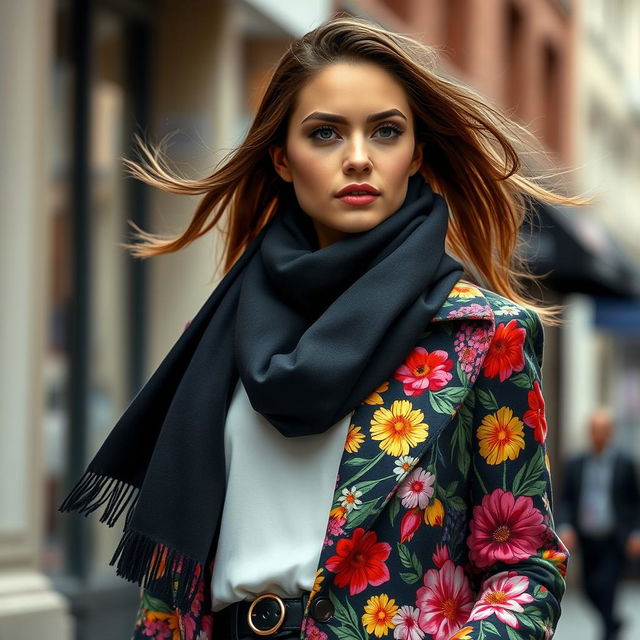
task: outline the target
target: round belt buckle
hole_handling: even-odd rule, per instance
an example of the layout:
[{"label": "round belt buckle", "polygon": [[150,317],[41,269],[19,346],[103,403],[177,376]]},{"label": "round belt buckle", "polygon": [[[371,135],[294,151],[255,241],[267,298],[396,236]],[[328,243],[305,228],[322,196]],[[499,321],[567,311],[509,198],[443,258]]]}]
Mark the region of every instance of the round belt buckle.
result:
[{"label": "round belt buckle", "polygon": [[[247,613],[247,621],[249,626],[254,633],[261,636],[270,635],[277,632],[284,622],[285,614],[285,606],[283,600],[278,595],[271,593],[266,593],[259,596],[251,602],[250,606]],[[251,618],[254,607],[257,603],[266,598],[272,598],[277,601],[280,608],[279,618],[275,625],[272,628],[265,630],[260,629],[255,626]]]}]

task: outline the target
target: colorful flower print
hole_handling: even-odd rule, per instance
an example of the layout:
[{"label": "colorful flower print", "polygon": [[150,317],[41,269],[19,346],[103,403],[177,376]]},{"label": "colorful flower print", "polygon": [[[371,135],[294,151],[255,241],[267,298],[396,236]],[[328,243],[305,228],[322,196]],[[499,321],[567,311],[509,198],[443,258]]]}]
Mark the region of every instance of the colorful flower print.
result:
[{"label": "colorful flower print", "polygon": [[479,367],[486,349],[486,344],[489,339],[489,334],[486,329],[477,326],[472,323],[466,322],[462,322],[454,341],[454,348],[457,354],[460,365],[464,372],[468,374],[476,371]]},{"label": "colorful flower print", "polygon": [[474,506],[470,528],[471,532],[467,539],[470,560],[478,567],[487,567],[496,562],[514,563],[534,555],[544,539],[546,531],[541,512],[533,506],[532,498],[528,496],[515,497],[512,493],[497,488],[490,494],[483,496],[481,505]]},{"label": "colorful flower print", "polygon": [[398,488],[397,493],[398,497],[402,499],[402,505],[406,508],[410,509],[416,507],[423,509],[427,506],[432,495],[433,497],[435,476],[430,472],[424,470],[420,467],[416,467],[401,484]]},{"label": "colorful flower print", "polygon": [[534,429],[534,438],[541,444],[545,442],[547,431],[547,424],[545,414],[545,404],[540,385],[537,380],[534,380],[534,389],[528,392],[528,400],[529,410],[524,413],[523,420],[526,425]]},{"label": "colorful flower print", "polygon": [[522,327],[518,327],[517,319],[512,319],[506,325],[503,323],[498,325],[482,366],[484,375],[489,378],[499,376],[500,382],[504,382],[513,372],[521,371],[525,365],[523,346],[526,334],[526,330]]},{"label": "colorful flower print", "polygon": [[149,611],[144,620],[144,626],[142,630],[143,636],[148,636],[158,640],[180,640],[180,631],[178,617],[177,613],[167,613],[159,611]]},{"label": "colorful flower print", "polygon": [[515,629],[520,628],[520,622],[512,612],[522,613],[524,609],[522,605],[530,603],[534,600],[533,596],[526,591],[529,585],[529,579],[525,576],[519,575],[514,571],[503,571],[492,576],[483,582],[483,590],[472,610],[469,620],[481,620],[495,614],[500,621]]},{"label": "colorful flower print", "polygon": [[301,626],[301,630],[303,633],[303,638],[306,640],[327,640],[328,637],[326,633],[322,631],[320,631],[312,617],[307,616],[303,621]]},{"label": "colorful flower print", "polygon": [[473,630],[473,626],[465,626],[455,633],[449,640],[472,640],[472,636],[470,634]]},{"label": "colorful flower print", "polygon": [[470,316],[481,316],[487,314],[487,306],[476,303],[472,303],[472,304],[454,309],[447,314],[448,319],[456,318],[460,318]]},{"label": "colorful flower print", "polygon": [[388,390],[389,386],[389,381],[385,381],[372,393],[363,401],[363,404],[376,405],[383,404],[383,399],[381,394]]},{"label": "colorful flower print", "polygon": [[397,477],[397,481],[399,482],[403,480],[418,461],[419,459],[414,457],[408,456],[402,456],[395,461],[394,473]]},{"label": "colorful flower print", "polygon": [[377,409],[371,421],[371,436],[373,440],[380,440],[380,448],[388,454],[395,456],[407,455],[410,448],[425,440],[428,435],[428,425],[422,422],[424,418],[423,412],[418,409],[414,410],[410,400],[397,400],[392,403],[390,410],[384,407]]},{"label": "colorful flower print", "polygon": [[432,555],[433,562],[437,567],[441,568],[447,560],[450,560],[449,548],[445,545],[436,544],[436,549]]},{"label": "colorful flower print", "polygon": [[422,520],[422,511],[418,508],[407,511],[403,516],[400,527],[401,542],[410,541],[420,525]]},{"label": "colorful flower print", "polygon": [[505,305],[496,309],[494,313],[499,316],[508,315],[512,316],[516,316],[520,315],[521,310],[519,307],[512,305]]},{"label": "colorful flower print", "polygon": [[479,289],[472,285],[458,282],[454,287],[448,296],[453,298],[457,297],[463,299],[479,298],[483,297]]},{"label": "colorful flower print", "polygon": [[352,453],[356,453],[359,449],[362,443],[365,439],[365,435],[361,433],[361,427],[351,424],[349,428],[344,447],[347,452]]},{"label": "colorful flower print", "polygon": [[433,526],[442,526],[444,518],[444,508],[442,503],[439,499],[435,498],[431,504],[425,509],[424,516],[425,524]]},{"label": "colorful flower print", "polygon": [[545,559],[551,560],[556,566],[560,574],[564,577],[566,575],[567,565],[566,567],[567,553],[566,553],[552,549],[548,549],[543,552],[542,557]]},{"label": "colorful flower print", "polygon": [[435,350],[429,353],[424,347],[415,347],[401,366],[396,370],[394,377],[404,384],[404,393],[409,396],[418,396],[427,390],[437,391],[445,387],[452,378],[450,371],[454,365],[445,350]]},{"label": "colorful flower print", "polygon": [[388,630],[394,628],[394,624],[392,620],[398,609],[394,599],[389,599],[387,594],[383,593],[369,598],[364,608],[365,613],[362,616],[362,622],[366,629],[367,633],[373,633],[378,637],[387,634]]},{"label": "colorful flower print", "polygon": [[382,584],[390,579],[388,568],[385,562],[390,555],[391,547],[387,542],[378,542],[376,533],[372,531],[365,532],[364,528],[359,527],[354,530],[351,538],[343,538],[337,541],[336,548],[336,555],[331,556],[326,563],[327,570],[337,574],[334,583],[341,588],[348,586],[350,595],[354,595],[366,589],[369,584],[375,586]]},{"label": "colorful flower print", "polygon": [[415,607],[404,605],[397,611],[392,620],[392,623],[395,624],[394,637],[399,640],[421,640],[424,636],[424,631],[420,628],[418,620],[420,611]]},{"label": "colorful flower print", "polygon": [[421,629],[432,636],[434,640],[446,640],[467,621],[474,602],[474,595],[462,566],[457,566],[450,560],[445,562],[441,569],[430,569],[424,575],[424,585],[417,590],[416,604],[420,610],[419,621]]},{"label": "colorful flower print", "polygon": [[324,581],[325,577],[322,575],[323,569],[321,568],[316,571],[314,582],[311,590],[309,595],[308,600],[311,600],[317,593],[320,589],[320,584]]},{"label": "colorful flower print", "polygon": [[500,464],[508,458],[512,460],[517,458],[520,452],[524,447],[524,439],[523,424],[521,420],[513,415],[512,410],[508,407],[501,407],[498,411],[485,417],[478,428],[477,433],[480,449],[480,453],[490,465]]},{"label": "colorful flower print", "polygon": [[346,487],[342,491],[341,505],[346,509],[347,514],[351,512],[353,509],[357,509],[363,503],[359,498],[363,493],[357,489],[355,485],[349,491]]}]

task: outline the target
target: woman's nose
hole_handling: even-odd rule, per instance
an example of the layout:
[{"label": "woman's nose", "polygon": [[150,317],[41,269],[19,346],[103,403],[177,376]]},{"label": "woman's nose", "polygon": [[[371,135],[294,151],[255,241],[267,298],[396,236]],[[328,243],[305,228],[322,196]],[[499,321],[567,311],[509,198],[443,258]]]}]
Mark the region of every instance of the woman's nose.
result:
[{"label": "woman's nose", "polygon": [[347,149],[345,163],[346,168],[353,167],[359,170],[365,169],[370,166],[371,162],[366,142],[361,136],[354,136],[347,145]]}]

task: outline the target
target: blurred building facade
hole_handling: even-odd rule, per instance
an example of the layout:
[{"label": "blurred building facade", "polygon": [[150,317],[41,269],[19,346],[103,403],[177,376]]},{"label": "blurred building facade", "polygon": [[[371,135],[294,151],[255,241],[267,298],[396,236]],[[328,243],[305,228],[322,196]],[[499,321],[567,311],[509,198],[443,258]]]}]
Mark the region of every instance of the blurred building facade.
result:
[{"label": "blurred building facade", "polygon": [[[138,602],[138,588],[119,579],[108,563],[120,537],[122,522],[111,531],[94,517],[63,516],[55,510],[137,390],[156,367],[217,282],[214,237],[202,238],[183,251],[146,262],[132,260],[118,244],[128,239],[128,219],[160,233],[176,232],[187,224],[197,200],[153,191],[123,176],[121,155],[131,157],[134,133],[155,141],[175,132],[167,151],[176,169],[189,176],[207,175],[244,136],[271,69],[289,42],[339,10],[370,18],[392,29],[414,34],[442,49],[442,71],[469,84],[536,132],[559,167],[591,162],[610,141],[610,126],[624,139],[627,124],[638,127],[633,86],[639,75],[629,62],[613,86],[607,72],[612,57],[589,32],[598,1],[522,0],[379,0],[344,1],[244,0],[208,2],[197,0],[28,0],[0,3],[0,79],[13,98],[0,105],[6,199],[2,204],[2,299],[3,383],[0,387],[0,637],[68,639],[128,637]],[[609,398],[616,389],[604,384],[615,363],[598,359],[615,338],[595,321],[598,308],[586,282],[577,296],[570,286],[546,289],[548,300],[567,302],[571,330],[546,330],[545,377],[551,464],[557,468],[560,453],[583,438],[572,416],[585,414],[587,403]],[[585,213],[617,234],[620,217],[606,218],[610,211],[631,213],[635,196],[631,156],[638,167],[637,144],[629,137],[623,161],[616,146],[609,148],[620,171],[607,167],[606,181],[617,179],[610,199]],[[589,189],[603,167],[572,175],[574,190]],[[629,81],[629,99],[613,94]],[[604,67],[599,79],[589,72],[597,62]],[[603,123],[599,134],[590,131],[594,117]],[[622,23],[638,25],[638,16],[627,16]],[[629,252],[630,232],[620,241]],[[615,6],[630,7],[638,3],[618,1]],[[580,381],[570,373],[580,366]]]}]

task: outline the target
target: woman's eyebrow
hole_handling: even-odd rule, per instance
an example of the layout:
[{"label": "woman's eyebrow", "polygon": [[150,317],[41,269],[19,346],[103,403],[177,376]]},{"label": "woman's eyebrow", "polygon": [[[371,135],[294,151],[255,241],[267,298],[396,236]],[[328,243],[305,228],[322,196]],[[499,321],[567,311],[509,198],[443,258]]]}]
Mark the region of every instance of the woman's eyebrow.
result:
[{"label": "woman's eyebrow", "polygon": [[[301,125],[308,120],[312,119],[332,122],[337,123],[345,123],[348,121],[345,117],[335,114],[324,112],[316,112],[311,113],[301,121]],[[395,115],[407,120],[406,116],[399,109],[390,109],[385,111],[369,115],[366,119],[366,123],[381,120]]]}]

